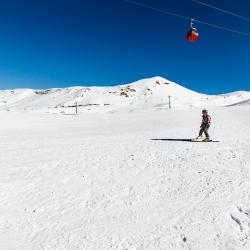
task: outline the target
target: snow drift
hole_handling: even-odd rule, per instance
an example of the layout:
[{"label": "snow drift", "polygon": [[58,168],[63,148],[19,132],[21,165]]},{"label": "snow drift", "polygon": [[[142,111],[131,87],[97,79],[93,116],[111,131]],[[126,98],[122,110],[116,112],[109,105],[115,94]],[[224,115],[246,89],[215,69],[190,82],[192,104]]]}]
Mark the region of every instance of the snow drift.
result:
[{"label": "snow drift", "polygon": [[250,105],[250,99],[242,101],[241,102],[230,105],[231,106],[239,106]]}]

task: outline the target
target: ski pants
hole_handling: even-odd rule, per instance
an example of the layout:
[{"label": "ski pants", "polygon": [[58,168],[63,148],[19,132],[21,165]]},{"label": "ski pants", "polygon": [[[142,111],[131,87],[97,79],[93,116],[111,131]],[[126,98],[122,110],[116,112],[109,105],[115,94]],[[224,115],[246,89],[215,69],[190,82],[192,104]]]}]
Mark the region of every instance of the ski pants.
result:
[{"label": "ski pants", "polygon": [[200,128],[199,136],[202,136],[203,132],[205,134],[206,138],[209,138],[209,133],[208,132],[210,125],[208,124],[202,124]]}]

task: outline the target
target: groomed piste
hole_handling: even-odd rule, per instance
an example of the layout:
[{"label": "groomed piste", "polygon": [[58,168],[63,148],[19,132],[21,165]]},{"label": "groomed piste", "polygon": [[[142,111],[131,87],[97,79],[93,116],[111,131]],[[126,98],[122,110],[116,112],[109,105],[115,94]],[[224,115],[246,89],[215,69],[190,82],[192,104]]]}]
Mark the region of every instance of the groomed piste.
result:
[{"label": "groomed piste", "polygon": [[[239,92],[216,96],[203,95],[184,88],[163,78],[156,77],[131,84],[114,87],[92,88],[77,87],[73,88],[44,90],[8,90],[0,92],[1,111],[0,142],[0,249],[8,250],[21,249],[121,249],[138,250],[153,249],[157,250],[174,249],[249,249],[250,245],[250,140],[248,131],[250,124],[249,92]],[[189,139],[197,136],[201,118],[201,110],[204,106],[208,107],[212,120],[210,132],[212,138],[221,141],[218,143],[192,143]],[[79,108],[76,116],[74,105],[77,101]],[[167,104],[171,95],[171,110]]]}]

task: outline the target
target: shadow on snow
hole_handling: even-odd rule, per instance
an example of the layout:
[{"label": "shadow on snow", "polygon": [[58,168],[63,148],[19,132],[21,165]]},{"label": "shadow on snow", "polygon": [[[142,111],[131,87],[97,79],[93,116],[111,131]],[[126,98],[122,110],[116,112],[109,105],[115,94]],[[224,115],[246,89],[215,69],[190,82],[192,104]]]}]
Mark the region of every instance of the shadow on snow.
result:
[{"label": "shadow on snow", "polygon": [[[153,141],[166,141],[181,142],[203,142],[203,141],[191,139],[181,139],[177,138],[179,139],[171,138],[166,138],[162,139],[150,139]],[[213,141],[209,141],[210,143],[213,142],[221,142],[219,141],[215,141],[211,140]]]},{"label": "shadow on snow", "polygon": [[150,140],[157,141],[173,141],[186,142],[190,142],[193,140],[191,139],[152,139]]}]

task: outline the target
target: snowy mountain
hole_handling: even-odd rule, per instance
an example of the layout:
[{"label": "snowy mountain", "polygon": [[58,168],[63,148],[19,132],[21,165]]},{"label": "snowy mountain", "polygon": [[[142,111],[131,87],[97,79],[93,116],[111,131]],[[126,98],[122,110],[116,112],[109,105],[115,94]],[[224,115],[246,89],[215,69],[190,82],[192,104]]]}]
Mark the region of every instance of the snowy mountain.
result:
[{"label": "snowy mountain", "polygon": [[[250,92],[237,92],[221,95],[206,95],[195,92],[160,77],[155,77],[130,84],[112,87],[78,87],[42,90],[22,89],[0,91],[0,114],[1,118],[0,135],[0,250],[29,250],[34,249],[73,250],[77,249],[92,250],[104,249],[109,250],[184,250],[189,249],[216,250],[233,249],[250,250],[250,136],[249,132],[250,120]],[[189,141],[198,135],[201,119],[201,111],[192,107],[205,107],[208,106],[212,121],[209,133],[214,142],[205,143]],[[81,105],[78,115],[73,115],[75,102]],[[174,107],[170,112],[167,108],[169,95]]]},{"label": "snowy mountain", "polygon": [[195,92],[183,87],[180,85],[160,77],[147,78],[130,84],[111,87],[80,87],[58,88],[43,90],[22,89],[6,90],[0,91],[0,109],[29,110],[39,110],[67,108],[74,106],[76,102],[80,107],[84,107],[88,110],[93,109],[106,110],[120,108],[132,108],[161,107],[168,106],[169,96],[171,97],[171,106],[181,108],[216,106],[228,106],[244,102],[250,99],[250,92],[241,91],[220,95],[207,95]]}]

